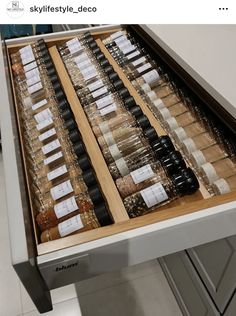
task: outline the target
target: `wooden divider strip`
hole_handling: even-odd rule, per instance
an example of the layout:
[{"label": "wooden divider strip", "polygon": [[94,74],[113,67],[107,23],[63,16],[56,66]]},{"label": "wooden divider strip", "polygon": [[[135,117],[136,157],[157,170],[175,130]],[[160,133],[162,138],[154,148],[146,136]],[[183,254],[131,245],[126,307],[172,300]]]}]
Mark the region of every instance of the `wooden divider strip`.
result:
[{"label": "wooden divider strip", "polygon": [[115,184],[110,173],[92,130],[72,84],[66,69],[60,56],[55,46],[49,48],[49,50],[63,87],[69,103],[73,112],[82,137],[96,174],[102,190],[106,199],[111,213],[113,217],[115,223],[127,220],[129,218]]},{"label": "wooden divider strip", "polygon": [[[99,40],[98,38],[97,43],[101,50],[109,61],[110,63],[118,74],[120,78],[135,100],[136,103],[140,106],[143,111],[143,112],[148,118],[152,126],[156,131],[159,136],[168,134],[166,132],[159,123],[148,106],[138,93],[124,73],[120,67],[113,58],[103,43],[100,39]],[[202,196],[204,199],[209,198],[212,196],[210,194],[201,180],[202,179],[198,179],[199,181],[200,186],[199,191],[201,192]]]}]

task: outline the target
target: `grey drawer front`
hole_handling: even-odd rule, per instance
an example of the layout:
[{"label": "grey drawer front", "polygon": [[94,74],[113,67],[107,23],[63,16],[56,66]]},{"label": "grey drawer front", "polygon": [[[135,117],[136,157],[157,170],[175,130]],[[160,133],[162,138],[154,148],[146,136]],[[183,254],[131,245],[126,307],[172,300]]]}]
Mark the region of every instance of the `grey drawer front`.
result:
[{"label": "grey drawer front", "polygon": [[235,316],[236,314],[236,293],[235,293],[224,315],[225,316]]},{"label": "grey drawer front", "polygon": [[190,261],[185,252],[182,252],[167,256],[159,260],[175,295],[183,312],[184,316],[215,316],[220,315],[214,306],[210,298],[205,290]]},{"label": "grey drawer front", "polygon": [[236,286],[236,236],[234,236],[229,238],[220,240],[187,250],[192,259],[196,268],[213,299],[220,312],[224,311],[228,302],[234,291]]}]

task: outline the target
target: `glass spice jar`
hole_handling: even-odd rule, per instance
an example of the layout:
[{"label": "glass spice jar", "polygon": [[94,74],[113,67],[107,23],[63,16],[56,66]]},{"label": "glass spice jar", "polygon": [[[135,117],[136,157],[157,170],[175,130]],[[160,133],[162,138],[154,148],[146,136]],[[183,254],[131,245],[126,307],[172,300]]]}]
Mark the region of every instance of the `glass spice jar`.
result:
[{"label": "glass spice jar", "polygon": [[225,178],[221,178],[217,180],[212,183],[211,188],[214,194],[216,195],[220,195],[228,193],[236,190],[236,174],[230,176]]},{"label": "glass spice jar", "polygon": [[122,198],[126,198],[125,197],[143,189],[157,182],[166,177],[166,173],[169,176],[186,167],[184,160],[179,152],[176,151],[169,154],[165,157],[156,162],[151,163],[133,171],[128,175],[122,178],[116,180],[116,184]]},{"label": "glass spice jar", "polygon": [[157,182],[154,184],[125,198],[123,202],[129,216],[129,217],[133,218],[147,213],[181,196],[195,193],[198,190],[199,186],[198,180],[193,172],[190,168],[187,168],[173,175],[169,178],[166,176],[161,179],[161,182],[157,177]]}]

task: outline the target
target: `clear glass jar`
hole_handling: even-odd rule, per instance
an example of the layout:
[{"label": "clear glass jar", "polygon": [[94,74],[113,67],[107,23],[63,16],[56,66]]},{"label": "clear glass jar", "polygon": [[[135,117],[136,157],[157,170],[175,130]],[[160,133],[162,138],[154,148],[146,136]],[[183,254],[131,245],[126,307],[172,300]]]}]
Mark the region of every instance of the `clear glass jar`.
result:
[{"label": "clear glass jar", "polygon": [[158,178],[160,182],[161,179],[166,177],[166,175],[171,176],[179,170],[184,169],[186,166],[184,161],[180,153],[176,151],[169,154],[163,158],[159,161],[148,164],[131,172],[130,174],[122,178],[117,179],[116,182],[117,187],[120,193],[122,198],[126,198],[125,197],[143,189],[157,182]]},{"label": "clear glass jar", "polygon": [[161,181],[158,176],[153,180],[154,184],[125,198],[123,201],[129,217],[133,218],[147,213],[181,196],[195,193],[199,189],[199,184],[197,179],[192,170],[189,168],[184,170],[183,170],[169,178],[163,175]]},{"label": "clear glass jar", "polygon": [[236,190],[236,174],[235,174],[225,178],[221,178],[212,183],[211,188],[214,194],[216,195],[220,195],[228,193]]}]

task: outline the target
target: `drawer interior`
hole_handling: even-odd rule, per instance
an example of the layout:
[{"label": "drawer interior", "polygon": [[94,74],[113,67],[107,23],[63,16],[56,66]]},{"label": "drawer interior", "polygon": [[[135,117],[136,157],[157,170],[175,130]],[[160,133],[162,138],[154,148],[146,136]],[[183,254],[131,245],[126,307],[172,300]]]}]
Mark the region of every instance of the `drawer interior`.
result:
[{"label": "drawer interior", "polygon": [[[31,189],[31,179],[28,172],[25,147],[24,147],[22,123],[18,111],[18,104],[13,77],[11,72],[12,85],[15,102],[15,110],[18,123],[19,132],[19,136],[21,144],[23,162],[24,166],[30,206],[34,228],[38,255],[40,255],[68,247],[76,245],[140,227],[194,212],[207,208],[233,201],[236,199],[236,192],[232,192],[221,196],[211,196],[199,178],[200,188],[195,194],[179,198],[168,204],[161,207],[148,214],[135,218],[129,219],[123,203],[114,181],[110,173],[99,146],[75,91],[63,62],[59,54],[56,45],[74,37],[63,37],[56,40],[46,40],[47,45],[63,88],[74,115],[87,151],[90,158],[100,186],[114,221],[114,224],[62,238],[57,240],[44,243],[40,243],[39,236],[40,233],[35,222],[35,213],[33,199],[33,195]],[[162,127],[146,104],[137,92],[120,67],[113,58],[101,40],[107,36],[112,32],[106,31],[104,32],[90,32],[96,39],[98,45],[113,67],[128,90],[149,120],[151,124],[159,135],[166,135],[166,131]],[[29,44],[28,42],[18,45],[8,45],[8,55]],[[9,70],[11,68],[9,60]]]}]

